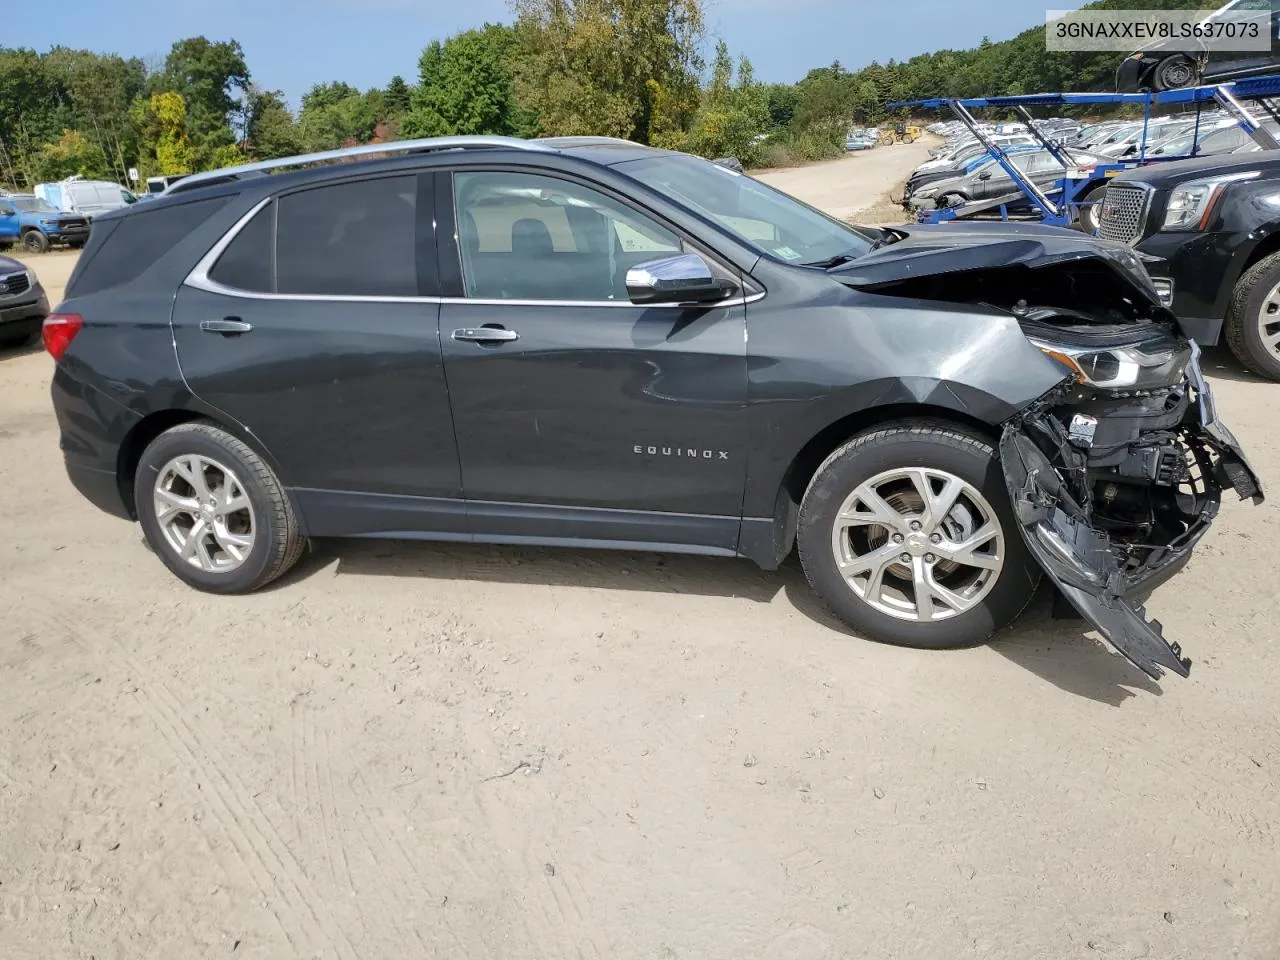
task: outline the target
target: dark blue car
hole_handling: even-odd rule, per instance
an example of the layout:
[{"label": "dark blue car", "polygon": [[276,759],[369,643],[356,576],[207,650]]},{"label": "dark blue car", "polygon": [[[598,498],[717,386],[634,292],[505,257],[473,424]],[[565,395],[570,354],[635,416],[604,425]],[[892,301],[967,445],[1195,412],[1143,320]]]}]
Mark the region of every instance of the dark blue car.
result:
[{"label": "dark blue car", "polygon": [[60,211],[46,201],[32,195],[0,194],[0,250],[19,243],[27,252],[42,253],[54,245],[62,244],[77,248],[83,246],[89,235],[89,222],[83,215]]}]

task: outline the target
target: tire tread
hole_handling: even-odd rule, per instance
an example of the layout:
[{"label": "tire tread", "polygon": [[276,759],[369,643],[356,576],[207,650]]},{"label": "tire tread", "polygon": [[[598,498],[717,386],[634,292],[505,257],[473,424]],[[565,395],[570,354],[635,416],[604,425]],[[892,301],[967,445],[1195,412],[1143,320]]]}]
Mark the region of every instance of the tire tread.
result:
[{"label": "tire tread", "polygon": [[274,532],[269,539],[270,556],[261,574],[251,584],[236,592],[251,592],[265,586],[283,575],[298,562],[308,542],[303,535],[290,499],[272,470],[253,449],[212,421],[197,420],[176,425],[163,433],[152,442],[185,434],[197,434],[224,447],[241,461],[242,465],[261,486],[266,495],[271,515],[264,529]]},{"label": "tire tread", "polygon": [[[1224,326],[1228,347],[1239,362],[1250,372],[1268,379],[1274,380],[1280,377],[1280,371],[1276,368],[1269,369],[1252,354],[1246,336],[1247,304],[1258,286],[1274,271],[1280,271],[1280,252],[1276,252],[1262,259],[1246,270],[1234,288]],[[1280,279],[1278,274],[1273,282]]]}]

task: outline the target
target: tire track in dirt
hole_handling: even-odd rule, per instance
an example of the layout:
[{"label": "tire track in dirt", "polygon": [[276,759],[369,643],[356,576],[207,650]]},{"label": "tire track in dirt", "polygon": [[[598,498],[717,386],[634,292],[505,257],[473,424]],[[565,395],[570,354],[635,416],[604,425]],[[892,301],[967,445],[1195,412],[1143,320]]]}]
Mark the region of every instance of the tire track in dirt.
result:
[{"label": "tire track in dirt", "polygon": [[[212,788],[208,793],[195,781],[202,794],[217,801],[208,805],[286,940],[296,950],[303,947],[309,956],[334,956],[341,960],[362,960],[346,936],[325,911],[317,911],[311,883],[284,841],[220,752],[187,721],[181,703],[159,680],[151,676],[110,629],[103,627],[98,632],[119,651],[120,661],[97,656],[74,623],[65,616],[54,612],[42,618],[84,653],[104,664],[109,672],[121,677],[119,666],[123,662],[136,687],[128,694],[139,704],[175,756]],[[276,900],[289,906],[287,914],[276,908]]]},{"label": "tire track in dirt", "polygon": [[273,886],[289,906],[295,916],[303,915],[314,925],[311,929],[321,933],[326,941],[323,946],[341,958],[359,959],[358,953],[327,911],[315,909],[316,896],[306,875],[271,822],[253,800],[251,793],[212,743],[204,740],[185,719],[179,703],[161,682],[153,682],[138,688],[138,693],[149,700],[163,720],[183,744],[187,758],[203,772],[227,808],[237,829],[257,863],[268,873]]}]

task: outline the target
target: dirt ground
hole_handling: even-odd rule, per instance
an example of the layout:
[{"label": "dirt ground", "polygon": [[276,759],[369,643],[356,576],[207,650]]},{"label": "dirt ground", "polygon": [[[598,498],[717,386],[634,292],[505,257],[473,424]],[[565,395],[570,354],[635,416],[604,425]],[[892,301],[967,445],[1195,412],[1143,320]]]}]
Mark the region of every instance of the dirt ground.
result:
[{"label": "dirt ground", "polygon": [[[1280,958],[1280,620],[1274,604],[1280,533],[1276,506],[1229,503],[1188,570],[1150,604],[1196,662],[1190,679],[1150,683],[1075,625],[1051,621],[1045,597],[1013,629],[986,647],[946,654],[894,649],[848,635],[814,602],[794,561],[776,575],[730,560],[401,543],[323,542],[292,577],[251,598],[216,598],[186,590],[146,551],[137,528],[98,513],[73,491],[63,473],[47,392],[51,361],[35,349],[0,355],[0,950],[3,960],[530,958],[534,960],[792,960],[964,958]],[[884,149],[773,178],[841,215],[873,202],[918,158],[919,146]],[[1265,480],[1280,476],[1275,414],[1280,386],[1254,381],[1217,350],[1208,357],[1221,408]],[[31,261],[55,289],[73,260],[59,253]]]}]

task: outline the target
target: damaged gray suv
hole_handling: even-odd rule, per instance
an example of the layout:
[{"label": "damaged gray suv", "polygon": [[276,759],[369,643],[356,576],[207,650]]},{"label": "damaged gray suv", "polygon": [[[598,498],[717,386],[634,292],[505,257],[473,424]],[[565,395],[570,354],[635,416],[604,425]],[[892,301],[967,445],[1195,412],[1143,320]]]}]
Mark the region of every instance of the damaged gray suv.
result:
[{"label": "damaged gray suv", "polygon": [[637,549],[744,557],[772,570],[797,547],[811,585],[858,634],[892,643],[941,649],[981,642],[1018,617],[1046,573],[1066,600],[1142,671],[1188,674],[1189,662],[1143,609],[1145,595],[1180,569],[1214,518],[1224,489],[1260,503],[1261,485],[1217,413],[1196,353],[1131,250],[1062,229],[1002,224],[862,229],[832,219],[734,170],[685,155],[602,138],[524,140],[480,137],[413,141],[268,162],[191,176],[141,208],[99,216],[60,308],[46,320],[44,342],[58,363],[51,386],[69,478],[94,505],[140,524],[157,557],[193,588],[222,593],[250,592],[296,563],[309,537],[383,537]]}]

